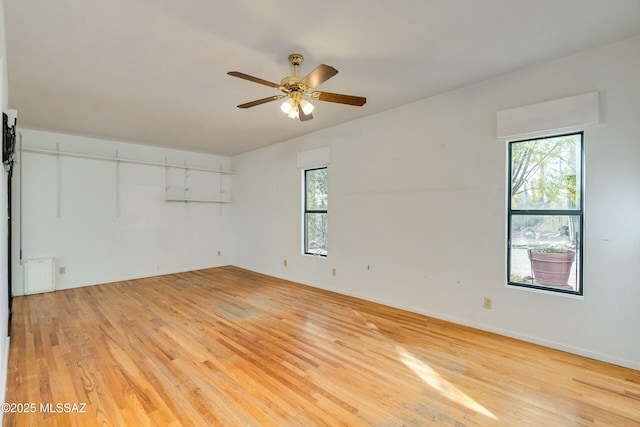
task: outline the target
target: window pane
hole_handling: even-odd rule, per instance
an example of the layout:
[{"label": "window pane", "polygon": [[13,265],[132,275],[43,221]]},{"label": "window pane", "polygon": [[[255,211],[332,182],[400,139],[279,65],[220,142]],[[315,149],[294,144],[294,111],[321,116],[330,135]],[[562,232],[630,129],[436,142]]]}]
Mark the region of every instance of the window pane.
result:
[{"label": "window pane", "polygon": [[307,213],[306,216],[306,253],[322,255],[327,255],[327,213]]},{"label": "window pane", "polygon": [[581,191],[581,134],[572,135],[511,143],[511,210],[579,210],[581,205],[580,197]]},{"label": "window pane", "polygon": [[306,171],[306,210],[327,210],[327,168],[311,170]]},{"label": "window pane", "polygon": [[579,215],[512,215],[510,232],[511,240],[509,266],[509,282],[541,287],[578,292],[580,280],[579,275],[580,270],[579,259],[581,220]]}]

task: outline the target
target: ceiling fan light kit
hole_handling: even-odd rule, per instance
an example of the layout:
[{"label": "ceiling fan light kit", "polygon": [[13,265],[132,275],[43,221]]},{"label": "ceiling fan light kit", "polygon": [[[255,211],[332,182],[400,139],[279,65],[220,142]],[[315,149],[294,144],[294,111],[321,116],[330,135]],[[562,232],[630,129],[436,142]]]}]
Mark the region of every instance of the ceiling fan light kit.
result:
[{"label": "ceiling fan light kit", "polygon": [[282,112],[288,115],[288,117],[295,119],[299,119],[299,110],[302,109],[304,114],[309,115],[314,111],[315,107],[307,100],[302,98],[300,94],[296,93],[297,96],[291,96],[286,100],[282,103],[281,108]]},{"label": "ceiling fan light kit", "polygon": [[281,111],[291,118],[306,121],[313,118],[314,105],[308,100],[314,100],[337,103],[355,106],[363,106],[366,102],[366,98],[357,96],[347,95],[326,92],[312,91],[318,86],[337,74],[338,72],[335,68],[322,63],[305,77],[298,76],[298,68],[305,58],[299,54],[290,54],[288,59],[293,69],[293,75],[284,77],[279,84],[274,83],[236,71],[229,71],[229,75],[247,80],[280,90],[284,95],[273,96],[238,105],[238,108],[249,108],[269,102],[287,98],[281,105]]}]

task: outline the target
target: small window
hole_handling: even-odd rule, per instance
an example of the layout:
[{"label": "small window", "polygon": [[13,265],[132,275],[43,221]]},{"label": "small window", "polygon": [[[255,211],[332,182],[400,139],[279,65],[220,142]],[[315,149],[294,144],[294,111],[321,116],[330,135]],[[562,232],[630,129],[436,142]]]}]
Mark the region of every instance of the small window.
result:
[{"label": "small window", "polygon": [[304,253],[311,255],[327,256],[327,222],[328,180],[327,167],[304,170],[305,178],[304,229]]},{"label": "small window", "polygon": [[572,134],[509,142],[509,179],[507,265],[508,283],[512,285],[570,294],[583,295],[582,282],[583,183],[583,133]]}]

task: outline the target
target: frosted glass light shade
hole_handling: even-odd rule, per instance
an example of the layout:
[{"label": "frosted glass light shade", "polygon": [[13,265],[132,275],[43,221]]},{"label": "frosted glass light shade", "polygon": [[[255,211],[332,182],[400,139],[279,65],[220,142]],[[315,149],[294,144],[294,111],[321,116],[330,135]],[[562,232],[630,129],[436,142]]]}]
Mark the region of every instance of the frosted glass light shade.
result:
[{"label": "frosted glass light shade", "polygon": [[287,99],[287,100],[283,102],[280,108],[281,108],[282,112],[289,115],[292,111],[296,110],[294,101],[290,98]]},{"label": "frosted glass light shade", "polygon": [[314,110],[315,107],[309,102],[307,100],[303,99],[299,101],[299,107],[301,107],[305,115],[307,115],[311,114]]}]

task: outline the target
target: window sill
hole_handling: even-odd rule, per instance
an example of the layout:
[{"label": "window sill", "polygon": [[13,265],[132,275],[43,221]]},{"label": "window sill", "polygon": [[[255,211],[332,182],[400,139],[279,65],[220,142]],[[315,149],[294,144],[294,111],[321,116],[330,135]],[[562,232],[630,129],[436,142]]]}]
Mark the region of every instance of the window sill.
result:
[{"label": "window sill", "polygon": [[511,289],[536,293],[566,297],[573,299],[583,300],[585,299],[584,294],[580,294],[572,292],[566,292],[549,289],[538,287],[519,285],[508,283],[504,286],[508,289]]}]

